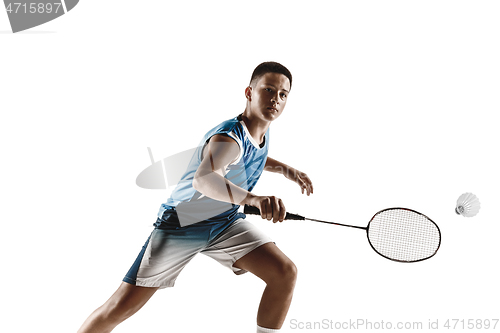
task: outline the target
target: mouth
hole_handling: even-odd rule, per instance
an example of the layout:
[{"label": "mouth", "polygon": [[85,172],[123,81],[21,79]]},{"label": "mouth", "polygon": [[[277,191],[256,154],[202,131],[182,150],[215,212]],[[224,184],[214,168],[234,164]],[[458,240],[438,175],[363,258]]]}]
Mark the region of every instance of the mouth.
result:
[{"label": "mouth", "polygon": [[268,107],[267,109],[277,113],[278,111],[276,108],[272,107]]}]

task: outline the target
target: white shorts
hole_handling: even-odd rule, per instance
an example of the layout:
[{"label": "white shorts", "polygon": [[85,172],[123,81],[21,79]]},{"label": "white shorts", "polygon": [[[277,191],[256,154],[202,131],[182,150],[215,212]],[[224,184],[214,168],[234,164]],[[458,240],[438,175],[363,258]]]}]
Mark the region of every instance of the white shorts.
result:
[{"label": "white shorts", "polygon": [[232,266],[236,261],[258,247],[272,240],[251,223],[241,218],[228,225],[205,225],[201,223],[182,227],[156,228],[151,234],[136,260],[125,277],[123,281],[137,286],[166,288],[173,287],[177,276],[191,259],[200,252],[214,259],[231,270],[238,275],[247,272]]}]

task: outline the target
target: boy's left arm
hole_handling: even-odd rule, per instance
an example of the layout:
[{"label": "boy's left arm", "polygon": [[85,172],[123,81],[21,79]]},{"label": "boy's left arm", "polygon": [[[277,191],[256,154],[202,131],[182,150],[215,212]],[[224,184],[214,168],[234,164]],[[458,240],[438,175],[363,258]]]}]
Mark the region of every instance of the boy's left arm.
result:
[{"label": "boy's left arm", "polygon": [[302,193],[306,192],[308,196],[313,193],[313,186],[311,181],[306,174],[291,167],[268,156],[267,159],[264,170],[272,172],[277,173],[283,174],[286,178],[295,182],[300,186]]}]

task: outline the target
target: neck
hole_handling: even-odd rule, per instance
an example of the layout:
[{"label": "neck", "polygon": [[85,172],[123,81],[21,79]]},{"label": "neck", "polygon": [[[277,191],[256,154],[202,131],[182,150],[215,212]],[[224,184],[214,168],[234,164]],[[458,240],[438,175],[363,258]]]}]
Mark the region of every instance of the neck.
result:
[{"label": "neck", "polygon": [[270,121],[265,121],[256,117],[251,115],[246,109],[242,116],[242,118],[249,132],[253,139],[259,143],[259,144],[263,142],[264,137],[270,125]]}]

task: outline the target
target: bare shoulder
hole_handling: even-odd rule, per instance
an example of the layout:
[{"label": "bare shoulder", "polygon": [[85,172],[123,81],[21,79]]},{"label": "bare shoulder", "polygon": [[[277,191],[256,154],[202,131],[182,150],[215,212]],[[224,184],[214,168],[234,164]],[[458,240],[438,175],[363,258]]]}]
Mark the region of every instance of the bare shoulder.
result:
[{"label": "bare shoulder", "polygon": [[225,134],[214,134],[209,140],[209,142],[214,142],[229,143],[233,143],[237,145],[237,144],[236,140],[230,137],[229,135]]},{"label": "bare shoulder", "polygon": [[210,138],[207,145],[203,151],[203,160],[210,153],[213,159],[221,160],[222,163],[226,163],[228,164],[236,160],[240,152],[240,148],[236,140],[227,135],[223,134],[216,134]]}]

